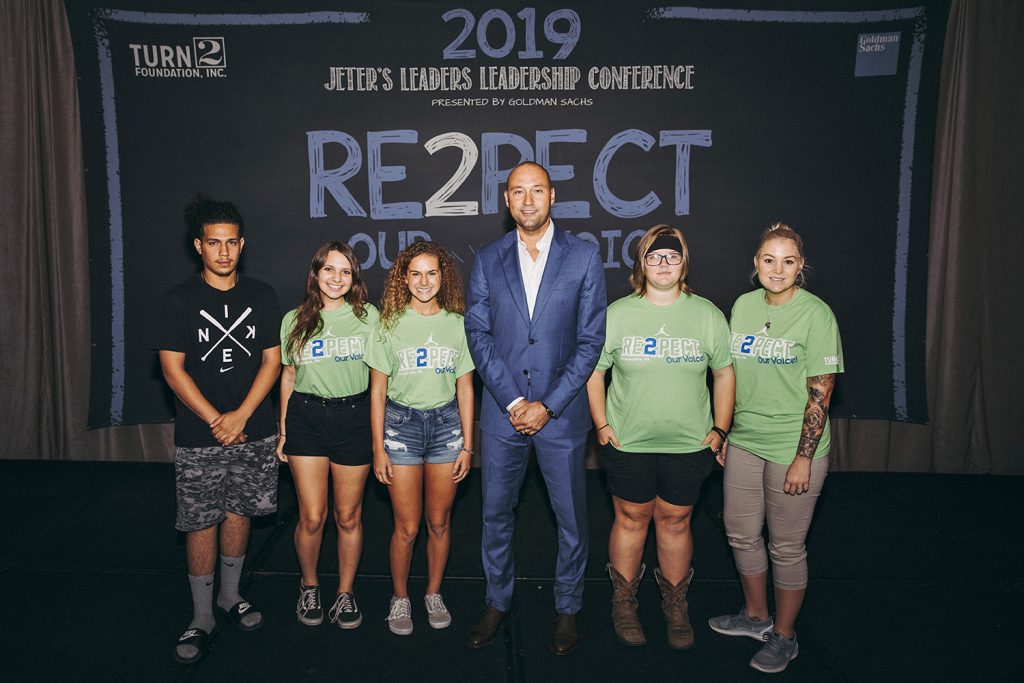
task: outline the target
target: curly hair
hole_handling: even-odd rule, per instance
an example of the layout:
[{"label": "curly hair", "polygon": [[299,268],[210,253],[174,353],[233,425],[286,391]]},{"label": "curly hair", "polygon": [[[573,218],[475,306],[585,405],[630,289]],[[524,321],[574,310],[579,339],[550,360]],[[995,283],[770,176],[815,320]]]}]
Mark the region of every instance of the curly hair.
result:
[{"label": "curly hair", "polygon": [[410,264],[417,257],[423,255],[434,256],[438,261],[441,279],[437,300],[441,308],[452,313],[465,314],[465,308],[461,276],[454,260],[448,251],[435,242],[425,241],[418,241],[405,248],[396,258],[386,277],[380,307],[380,319],[383,329],[390,331],[394,329],[399,319],[408,306],[412,296],[406,280]]},{"label": "curly hair", "polygon": [[[812,270],[806,262],[803,241],[799,234],[788,225],[780,222],[774,222],[762,232],[758,242],[758,246],[754,256],[756,261],[765,242],[778,238],[788,239],[794,242],[801,259],[805,261],[796,278],[796,285],[802,288],[806,286],[806,279],[805,270]],[[760,286],[756,267],[750,273],[750,281],[756,286]]]},{"label": "curly hair", "polygon": [[184,211],[184,219],[192,238],[200,241],[204,239],[205,226],[218,223],[233,224],[238,227],[238,237],[244,237],[244,221],[236,206],[229,202],[215,200],[200,191],[187,204]]},{"label": "curly hair", "polygon": [[323,298],[318,281],[320,270],[324,267],[330,252],[337,251],[347,259],[351,265],[352,275],[352,286],[343,298],[352,308],[357,318],[365,320],[366,314],[364,304],[368,298],[368,289],[362,275],[359,260],[354,251],[349,245],[339,241],[328,241],[319,247],[312,258],[307,275],[304,298],[297,308],[293,326],[288,336],[285,350],[287,357],[297,363],[299,354],[304,345],[323,329],[323,320],[320,314],[323,307]]},{"label": "curly hair", "polygon": [[685,281],[690,263],[688,248],[685,238],[680,230],[661,223],[650,228],[639,238],[633,267],[629,280],[636,295],[642,296],[646,293],[647,281],[644,269],[644,258],[655,240],[662,235],[669,235],[677,237],[681,244],[682,268],[678,285],[680,291],[688,296],[693,292]]}]

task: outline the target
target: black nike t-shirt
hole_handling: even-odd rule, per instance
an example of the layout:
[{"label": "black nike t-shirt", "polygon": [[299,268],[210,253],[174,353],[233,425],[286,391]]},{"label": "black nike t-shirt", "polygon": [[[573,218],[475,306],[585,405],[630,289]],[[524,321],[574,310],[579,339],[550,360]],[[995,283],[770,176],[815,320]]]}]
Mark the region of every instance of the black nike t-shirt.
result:
[{"label": "black nike t-shirt", "polygon": [[[185,369],[206,399],[221,413],[237,409],[246,397],[260,368],[263,350],[279,346],[280,309],[275,292],[268,284],[240,275],[234,288],[224,291],[210,287],[198,273],[172,288],[163,298],[158,307],[153,327],[152,348],[185,353]],[[220,445],[212,435],[210,427],[176,397],[175,445],[192,448]],[[246,423],[245,431],[250,441],[269,437],[276,433],[276,420],[268,395]]]}]

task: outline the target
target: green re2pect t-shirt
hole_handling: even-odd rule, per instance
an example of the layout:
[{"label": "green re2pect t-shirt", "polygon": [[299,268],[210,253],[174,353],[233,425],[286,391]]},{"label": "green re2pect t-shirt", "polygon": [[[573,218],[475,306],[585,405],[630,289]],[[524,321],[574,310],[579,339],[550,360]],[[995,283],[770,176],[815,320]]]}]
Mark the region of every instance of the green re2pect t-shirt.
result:
[{"label": "green re2pect t-shirt", "polygon": [[[737,382],[737,393],[733,427],[730,434],[731,442],[769,461],[789,465],[794,459],[801,434],[804,412],[808,398],[807,377],[844,372],[840,334],[835,317],[828,305],[815,295],[799,288],[790,302],[777,306],[768,306],[761,288],[738,297],[733,307],[731,321],[731,350]],[[830,428],[827,420],[814,457],[826,456],[830,447]]]},{"label": "green re2pect t-shirt", "polygon": [[369,366],[389,376],[387,395],[393,402],[420,410],[427,410],[445,405],[454,398],[456,379],[473,370],[475,366],[468,351],[463,316],[443,310],[431,316],[423,316],[407,308],[392,331],[386,332],[379,322],[370,337],[365,360]]},{"label": "green re2pect t-shirt", "polygon": [[718,369],[730,365],[728,328],[724,315],[708,300],[696,295],[682,295],[670,306],[657,306],[635,294],[615,301],[608,307],[606,340],[597,370],[613,369],[606,402],[607,419],[615,431],[622,451],[642,453],[698,452],[712,425],[711,404],[706,382],[707,368]]},{"label": "green re2pect t-shirt", "polygon": [[364,361],[365,350],[368,338],[379,318],[378,310],[371,304],[364,304],[365,318],[357,318],[351,306],[346,303],[337,309],[320,312],[323,323],[321,331],[304,344],[297,358],[290,358],[287,351],[288,337],[294,325],[296,309],[289,311],[283,318],[280,330],[283,364],[296,366],[295,391],[328,398],[337,398],[361,393],[368,388],[368,369]]}]

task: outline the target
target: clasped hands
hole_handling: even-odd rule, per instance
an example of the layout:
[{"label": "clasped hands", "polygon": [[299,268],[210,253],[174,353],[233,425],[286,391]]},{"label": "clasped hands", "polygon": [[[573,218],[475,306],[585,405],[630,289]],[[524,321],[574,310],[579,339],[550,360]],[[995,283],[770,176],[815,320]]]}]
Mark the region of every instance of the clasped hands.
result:
[{"label": "clasped hands", "polygon": [[223,446],[231,446],[240,444],[246,442],[247,437],[243,430],[248,419],[237,411],[228,411],[220,415],[210,423],[211,432],[214,438]]},{"label": "clasped hands", "polygon": [[539,432],[547,423],[550,419],[547,409],[541,401],[528,401],[524,399],[512,406],[509,415],[510,422],[517,432],[531,436]]}]

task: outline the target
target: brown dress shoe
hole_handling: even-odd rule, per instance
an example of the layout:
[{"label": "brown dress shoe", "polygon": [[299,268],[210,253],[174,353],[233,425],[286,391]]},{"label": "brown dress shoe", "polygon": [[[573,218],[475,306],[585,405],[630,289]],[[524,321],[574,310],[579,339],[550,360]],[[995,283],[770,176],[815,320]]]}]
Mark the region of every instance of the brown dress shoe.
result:
[{"label": "brown dress shoe", "polygon": [[555,622],[552,643],[552,649],[556,655],[565,655],[570,651],[578,644],[580,639],[576,614],[559,614]]},{"label": "brown dress shoe", "polygon": [[498,629],[501,625],[507,613],[490,606],[483,611],[477,623],[471,631],[468,638],[467,643],[471,648],[480,648],[491,644],[494,640]]}]

